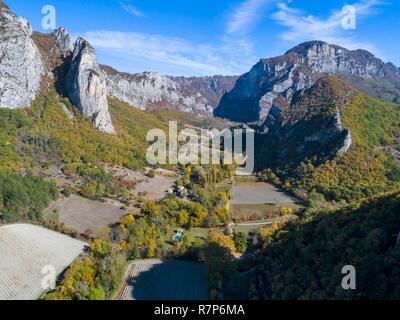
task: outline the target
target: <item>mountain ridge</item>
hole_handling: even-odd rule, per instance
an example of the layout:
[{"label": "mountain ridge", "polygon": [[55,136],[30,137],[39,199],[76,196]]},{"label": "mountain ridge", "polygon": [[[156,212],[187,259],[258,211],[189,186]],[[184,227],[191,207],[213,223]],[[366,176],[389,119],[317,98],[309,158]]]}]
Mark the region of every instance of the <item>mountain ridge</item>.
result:
[{"label": "mountain ridge", "polygon": [[[115,134],[108,108],[105,80],[97,64],[95,51],[86,40],[79,38],[72,47],[68,32],[61,28],[48,35],[34,33],[28,21],[21,17],[17,17],[13,12],[4,5],[0,9],[0,61],[0,108],[28,108],[37,96],[41,88],[45,86],[49,87],[54,83],[58,89],[62,87],[66,91],[58,93],[67,95],[86,118],[91,118],[94,127],[103,132]],[[64,70],[61,78],[57,70],[62,67]],[[60,82],[64,82],[60,87]]]},{"label": "mountain ridge", "polygon": [[[399,70],[392,64],[386,64],[365,50],[350,50],[321,41],[314,41],[301,44],[289,50],[285,55],[261,60],[247,73],[238,78],[234,76],[192,77],[171,77],[151,72],[132,74],[120,72],[110,67],[97,64],[94,48],[84,39],[79,37],[73,46],[70,37],[66,29],[60,28],[49,34],[28,33],[28,39],[38,54],[38,59],[43,62],[50,86],[55,85],[59,101],[68,117],[74,117],[69,112],[69,104],[59,98],[67,98],[74,104],[83,116],[91,121],[94,127],[105,133],[115,133],[108,105],[111,97],[142,110],[167,109],[175,109],[197,115],[208,116],[216,103],[221,99],[218,107],[213,111],[216,116],[227,113],[227,117],[235,121],[247,123],[256,122],[251,126],[256,129],[256,145],[258,152],[257,157],[267,161],[272,167],[316,157],[323,161],[348,151],[352,144],[352,132],[343,125],[340,112],[346,101],[341,100],[354,90],[326,75],[332,74],[336,76],[347,75],[355,76],[361,79],[395,82],[399,78]],[[336,86],[340,88],[339,94],[335,94]]]},{"label": "mountain ridge", "polygon": [[170,108],[205,116],[212,115],[213,110],[218,104],[223,95],[232,89],[238,77],[239,76],[218,76],[220,75],[201,77],[177,77],[162,75],[156,72],[144,72],[132,74],[125,72],[120,72],[111,67],[105,65],[101,65],[101,69],[105,73],[109,95],[142,110],[156,108]]},{"label": "mountain ridge", "polygon": [[356,50],[352,51],[336,45],[332,45],[322,41],[310,41],[299,45],[291,49],[281,56],[260,60],[251,70],[240,77],[232,91],[224,95],[214,112],[215,116],[229,119],[229,120],[249,123],[254,122],[263,123],[267,118],[276,98],[280,96],[290,102],[291,98],[297,91],[310,88],[321,76],[332,74],[340,76],[344,75],[355,76],[361,81],[372,79],[387,80],[396,86],[396,94],[400,95],[400,70],[391,63],[385,63],[367,51],[363,50]]}]

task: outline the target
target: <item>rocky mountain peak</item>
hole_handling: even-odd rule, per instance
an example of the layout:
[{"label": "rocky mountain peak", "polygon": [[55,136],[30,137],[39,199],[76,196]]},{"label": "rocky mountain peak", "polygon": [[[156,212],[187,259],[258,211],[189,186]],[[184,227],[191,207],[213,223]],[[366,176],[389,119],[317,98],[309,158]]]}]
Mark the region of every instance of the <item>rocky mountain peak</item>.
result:
[{"label": "rocky mountain peak", "polygon": [[18,17],[2,3],[0,6],[0,108],[17,108],[28,107],[36,95],[39,89],[42,76],[44,69],[41,55],[36,45],[32,39],[32,29],[29,23],[23,17]]},{"label": "rocky mountain peak", "polygon": [[291,162],[299,162],[305,159],[317,158],[323,161],[348,150],[352,144],[352,136],[350,131],[342,126],[341,109],[349,103],[357,90],[392,84],[394,96],[400,80],[397,67],[384,62],[365,50],[348,50],[339,46],[320,41],[314,41],[301,44],[290,50],[283,56],[260,60],[250,71],[239,78],[233,90],[224,95],[219,105],[214,111],[214,115],[235,121],[248,123],[257,130],[256,141],[258,163],[263,163],[270,167],[281,166]]},{"label": "rocky mountain peak", "polygon": [[95,49],[83,38],[78,38],[75,44],[69,69],[66,76],[66,85],[67,93],[71,102],[75,104],[85,117],[92,117],[94,126],[100,130],[107,133],[115,133],[108,110],[107,91],[105,78],[96,61]]},{"label": "rocky mountain peak", "polygon": [[56,44],[61,53],[62,53],[63,57],[68,57],[66,56],[70,55],[73,50],[73,47],[71,43],[71,39],[69,33],[65,30],[67,29],[60,27],[62,28],[59,28],[53,32],[53,37],[55,38]]},{"label": "rocky mountain peak", "polygon": [[56,88],[59,94],[64,96],[68,96],[71,102],[77,106],[84,116],[93,119],[93,125],[97,128],[107,133],[115,133],[108,110],[107,92],[104,75],[96,61],[96,54],[94,49],[84,38],[78,38],[73,47],[71,44],[71,40],[67,31],[63,28],[59,28],[53,32],[46,34],[35,32],[34,39],[44,59],[48,74],[55,82]]},{"label": "rocky mountain peak", "polygon": [[78,37],[74,45],[73,56],[73,60],[84,57],[86,55],[91,58],[95,58],[95,50],[90,44],[88,41],[81,37]]},{"label": "rocky mountain peak", "polygon": [[267,119],[275,100],[279,96],[283,96],[289,103],[296,91],[310,88],[318,79],[325,75],[337,75],[341,77],[351,77],[360,83],[367,81],[384,80],[400,84],[399,70],[391,64],[387,64],[367,51],[363,50],[350,50],[321,41],[311,41],[299,45],[288,51],[285,55],[273,58],[263,59],[247,73],[240,77],[232,91],[224,95],[214,113],[217,116],[235,121],[246,122],[263,122]]},{"label": "rocky mountain peak", "polygon": [[326,42],[322,41],[314,40],[316,41],[310,41],[302,43],[292,48],[285,53],[285,55],[292,53],[298,54],[306,57],[309,53],[311,51],[318,51],[320,52],[333,49],[334,50],[343,50],[345,49],[341,47],[336,45],[332,45]]},{"label": "rocky mountain peak", "polygon": [[50,34],[33,33],[31,26],[24,18],[18,17],[0,1],[0,108],[16,108],[29,107],[42,84],[42,75],[46,72],[57,84],[59,75],[55,70],[58,66],[61,58],[63,63],[62,68],[66,70],[65,83],[66,92],[70,99],[81,111],[85,117],[91,117],[96,128],[108,133],[115,133],[108,110],[107,94],[105,78],[97,63],[94,48],[85,40],[80,37],[72,48],[71,41],[69,34],[63,27]]}]

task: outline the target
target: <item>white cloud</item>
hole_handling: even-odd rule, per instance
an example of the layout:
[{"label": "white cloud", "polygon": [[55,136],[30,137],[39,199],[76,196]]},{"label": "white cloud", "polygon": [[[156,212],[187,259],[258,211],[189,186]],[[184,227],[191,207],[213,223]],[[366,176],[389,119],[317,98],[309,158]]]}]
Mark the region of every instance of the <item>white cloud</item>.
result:
[{"label": "white cloud", "polygon": [[[268,5],[276,4],[277,0],[244,0],[229,13],[219,42],[209,43],[197,43],[187,39],[155,34],[99,30],[88,32],[83,35],[102,55],[107,57],[108,61],[112,60],[123,69],[129,68],[131,72],[150,71],[158,71],[162,73],[174,75],[202,75],[225,74],[241,74],[248,71],[257,61],[260,57],[254,53],[255,44],[251,33],[252,29],[268,11]],[[291,1],[278,3],[278,11],[271,15],[273,20],[285,28],[280,35],[281,39],[294,45],[308,40],[322,40],[352,49],[364,48],[385,59],[383,54],[377,50],[369,43],[364,43],[356,40],[354,32],[343,30],[341,26],[342,15],[340,10],[333,11],[328,17],[324,18],[313,16],[290,6]],[[374,8],[381,4],[381,0],[361,0],[355,4],[358,19],[374,14]],[[135,15],[141,14],[140,10],[130,12]],[[120,4],[126,4],[127,0]]]},{"label": "white cloud", "polygon": [[[312,15],[308,15],[300,10],[289,7],[286,3],[278,3],[278,11],[272,14],[272,18],[281,25],[288,29],[279,36],[286,41],[296,43],[313,40],[321,40],[343,46],[350,49],[357,49],[362,48],[373,52],[378,53],[376,49],[372,44],[358,41],[355,37],[355,33],[351,31],[342,28],[342,9],[333,11],[330,16],[324,19]],[[375,13],[374,8],[383,3],[379,0],[363,0],[352,5],[356,8],[356,19],[364,18]]]},{"label": "white cloud", "polygon": [[[194,43],[185,39],[154,34],[134,32],[104,31],[100,30],[88,32],[83,35],[89,42],[107,56],[128,61],[135,65],[143,65],[142,69],[151,69],[173,75],[189,75],[242,74],[247,71],[260,59],[254,54],[253,43],[248,35],[251,29],[263,15],[262,11],[268,3],[276,2],[278,0],[245,0],[241,4],[228,13],[226,23],[219,43],[210,44],[204,43]],[[124,10],[138,16],[143,15],[140,11],[125,2],[120,3]]]},{"label": "white cloud", "polygon": [[247,65],[247,70],[261,57],[257,57],[254,52],[254,42],[250,36],[252,30],[266,13],[267,11],[267,6],[277,1],[278,0],[245,0],[235,7],[226,15],[225,30],[222,40],[223,43],[221,49],[228,54],[232,65],[236,65],[240,61],[242,65]]},{"label": "white cloud", "polygon": [[120,6],[128,13],[137,17],[143,17],[145,16],[142,11],[138,9],[132,5],[127,3],[121,2],[120,1]]},{"label": "white cloud", "polygon": [[263,7],[271,0],[245,0],[231,12],[228,16],[226,30],[227,34],[244,34],[248,32],[251,27],[255,25],[260,19],[263,15]]},{"label": "white cloud", "polygon": [[[93,31],[87,32],[83,35],[95,48],[107,54],[107,56],[119,59],[126,59],[138,65],[156,66],[160,69],[147,71],[157,71],[174,70],[174,75],[189,75],[240,74],[248,70],[250,65],[244,61],[242,56],[233,54],[228,47],[221,45],[197,44],[184,39],[159,35],[133,32],[105,31]],[[246,47],[246,43],[242,44],[239,43],[236,45]],[[144,71],[145,67],[141,67],[140,71]]]}]

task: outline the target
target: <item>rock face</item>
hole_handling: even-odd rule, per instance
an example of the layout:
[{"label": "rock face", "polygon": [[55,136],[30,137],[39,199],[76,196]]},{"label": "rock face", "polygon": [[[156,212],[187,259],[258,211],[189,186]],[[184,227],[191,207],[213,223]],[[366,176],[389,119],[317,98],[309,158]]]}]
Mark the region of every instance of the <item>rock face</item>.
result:
[{"label": "rock face", "polygon": [[66,66],[66,64],[61,65],[60,62],[63,61],[65,62],[72,54],[73,47],[71,43],[70,37],[67,31],[63,28],[60,28],[51,33],[47,33],[33,32],[32,39],[33,39],[41,54],[47,74],[52,78],[58,78],[59,76],[60,69]]},{"label": "rock face", "polygon": [[63,28],[58,28],[57,30],[53,32],[53,36],[55,40],[57,48],[58,48],[64,58],[70,55],[73,50],[73,47],[71,43],[71,39],[70,36],[67,31]]},{"label": "rock face", "polygon": [[342,126],[340,109],[349,103],[356,90],[337,78],[329,76],[320,79],[309,89],[297,92],[293,98],[291,104],[282,99],[271,108],[271,112],[266,121],[266,130],[257,136],[258,163],[263,163],[269,166],[279,166],[294,162],[298,162],[308,158],[316,157],[325,160],[344,152],[348,151],[352,143],[351,132]]},{"label": "rock face", "polygon": [[95,127],[106,133],[115,133],[108,110],[107,94],[105,78],[96,61],[94,49],[81,37],[72,49],[70,37],[65,29],[61,28],[50,34],[33,33],[32,29],[26,20],[14,14],[0,1],[0,108],[16,108],[29,107],[32,101],[36,96],[41,84],[42,76],[46,70],[48,75],[57,77],[55,68],[59,58],[64,59],[66,74],[65,86],[70,99],[81,111],[85,117],[91,117]]},{"label": "rock face", "polygon": [[42,75],[44,70],[42,58],[38,49],[31,37],[32,33],[31,27],[25,19],[15,16],[5,5],[0,2],[0,108],[19,108],[28,107],[36,95],[40,87]]},{"label": "rock face", "polygon": [[400,84],[400,71],[391,63],[386,64],[368,52],[363,50],[351,51],[338,46],[319,41],[315,41],[302,44],[288,51],[284,56],[268,59],[262,59],[246,74],[240,77],[232,91],[224,95],[219,105],[214,112],[216,116],[236,121],[249,123],[254,122],[263,123],[268,117],[271,111],[274,112],[273,107],[275,99],[282,97],[289,102],[294,94],[300,90],[309,88],[321,77],[328,74],[351,77],[358,80],[370,80],[383,79],[392,83]]},{"label": "rock face", "polygon": [[113,97],[129,104],[142,110],[156,108],[170,108],[202,115],[207,115],[212,114],[214,108],[219,102],[222,96],[227,92],[232,89],[238,77],[234,76],[194,77],[190,78],[165,76],[152,72],[147,72],[136,74],[121,73],[107,66],[101,66],[106,75],[108,94]]},{"label": "rock face", "polygon": [[194,97],[201,96],[205,105],[208,110],[212,113],[214,109],[219,103],[224,94],[232,90],[239,76],[211,76],[209,77],[170,77],[174,82],[178,84],[181,91],[183,95],[187,94]]},{"label": "rock face", "polygon": [[55,82],[58,93],[63,96],[68,96],[72,103],[75,104],[85,117],[92,118],[94,126],[100,130],[107,133],[115,133],[108,110],[107,91],[104,76],[99,67],[96,61],[95,51],[86,40],[79,38],[73,47],[68,33],[64,28],[60,28],[49,34],[34,32],[34,39],[44,59],[46,68],[48,73]]},{"label": "rock face", "polygon": [[70,101],[76,105],[85,117],[91,117],[93,120],[93,125],[100,130],[107,133],[115,133],[111,120],[108,108],[107,95],[107,90],[105,78],[96,61],[96,57],[94,49],[87,41],[82,38],[78,38],[75,44],[70,65],[66,77],[66,88]]}]

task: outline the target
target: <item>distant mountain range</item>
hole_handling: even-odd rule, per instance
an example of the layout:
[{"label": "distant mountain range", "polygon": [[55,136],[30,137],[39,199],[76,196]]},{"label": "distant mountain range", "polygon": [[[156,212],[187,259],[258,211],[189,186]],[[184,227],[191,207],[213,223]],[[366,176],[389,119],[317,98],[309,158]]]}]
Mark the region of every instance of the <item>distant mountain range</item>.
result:
[{"label": "distant mountain range", "polygon": [[112,68],[107,66],[101,66],[102,69],[106,76],[108,92],[109,95],[138,108],[143,110],[157,108],[171,108],[200,115],[211,115],[225,93],[230,91],[234,86],[238,76],[187,77],[176,77],[164,76],[158,73],[152,72],[147,72],[132,74],[119,72]]},{"label": "distant mountain range", "polygon": [[54,85],[60,97],[67,97],[80,111],[84,117],[91,119],[94,127],[106,133],[116,134],[109,111],[109,98],[114,98],[140,110],[171,109],[192,113],[197,116],[214,116],[253,126],[257,133],[257,149],[262,150],[261,159],[267,155],[273,164],[283,164],[290,160],[316,156],[325,159],[347,151],[352,145],[352,132],[342,124],[341,115],[343,108],[352,98],[357,90],[387,101],[400,103],[400,70],[392,64],[384,62],[365,50],[350,51],[339,46],[320,41],[314,41],[303,43],[288,51],[282,56],[261,60],[247,73],[241,76],[179,77],[164,76],[153,72],[131,74],[119,72],[108,66],[97,64],[94,48],[84,39],[79,37],[73,45],[67,31],[62,28],[48,34],[33,32],[28,22],[10,11],[5,5],[0,5],[0,108],[28,108],[39,92]]}]

